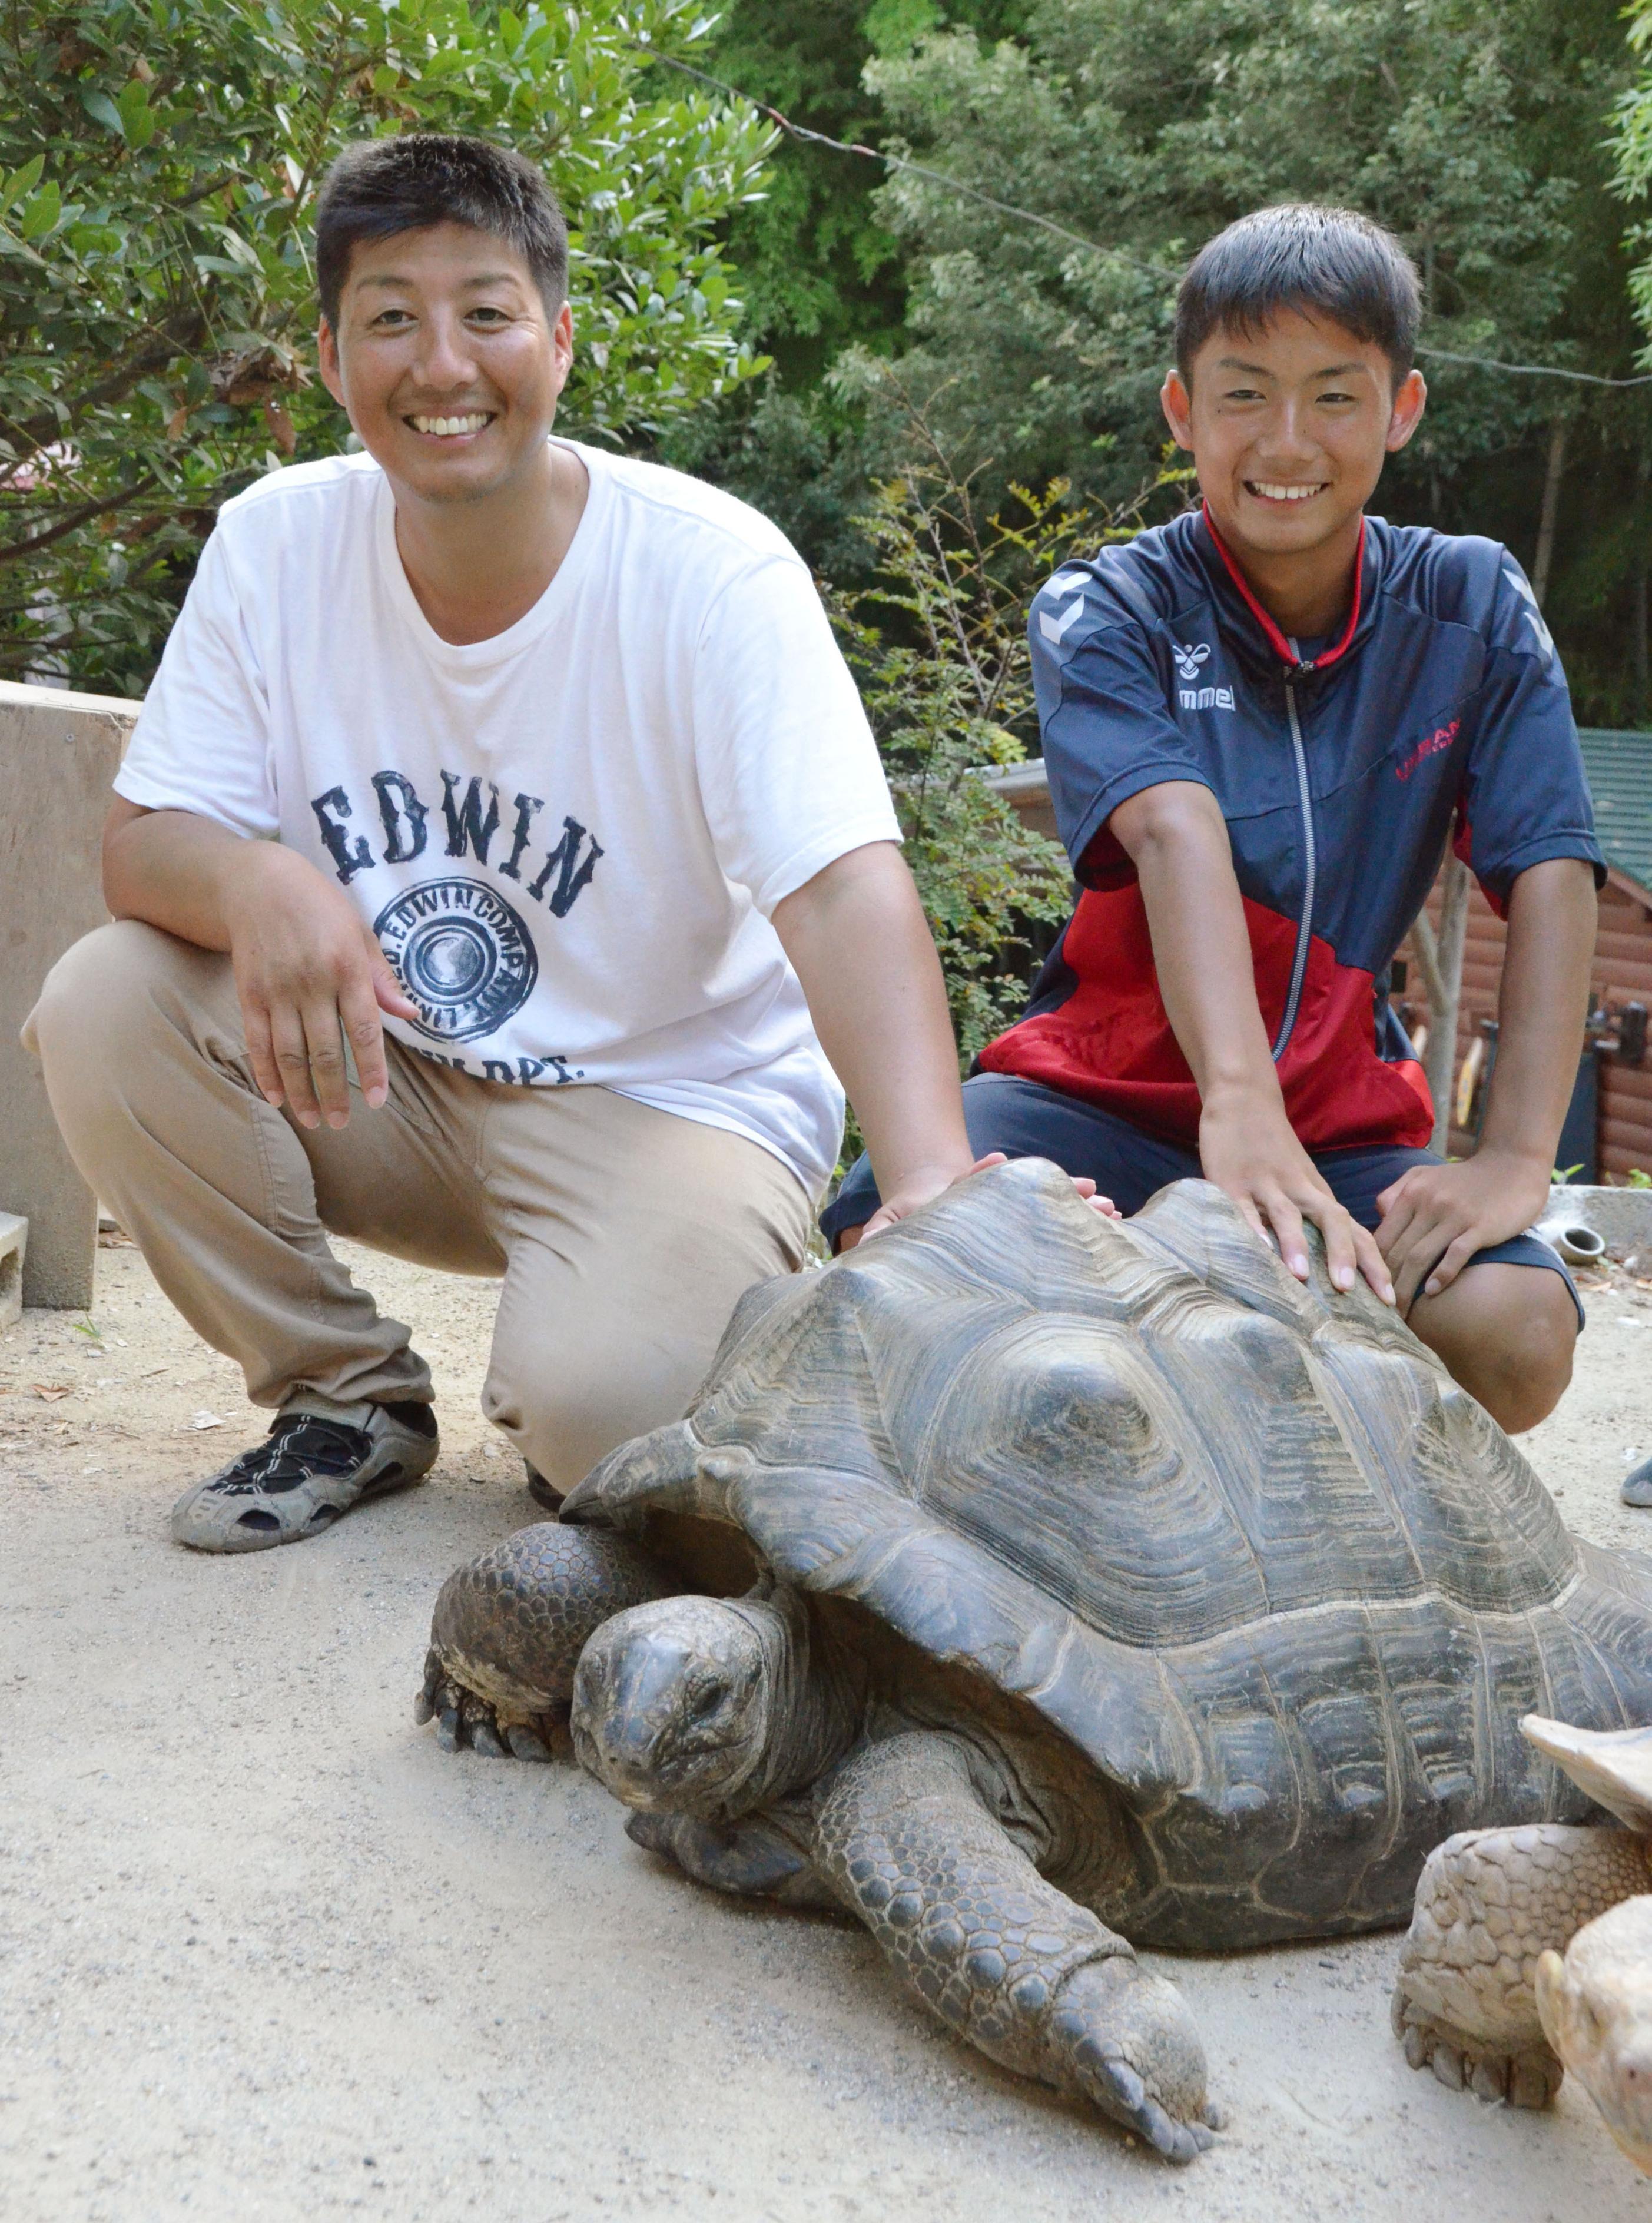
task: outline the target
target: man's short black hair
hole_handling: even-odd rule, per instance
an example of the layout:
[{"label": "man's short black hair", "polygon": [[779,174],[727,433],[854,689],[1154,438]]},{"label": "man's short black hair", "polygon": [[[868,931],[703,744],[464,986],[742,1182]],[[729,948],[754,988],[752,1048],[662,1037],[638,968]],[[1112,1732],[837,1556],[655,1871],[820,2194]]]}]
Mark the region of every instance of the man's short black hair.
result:
[{"label": "man's short black hair", "polygon": [[566,293],[568,248],[565,221],[555,195],[537,167],[517,153],[478,138],[428,133],[411,133],[361,142],[344,149],[330,167],[318,196],[316,216],[318,283],[323,315],[336,333],[341,297],[356,244],[450,223],[463,224],[505,241],[527,261],[552,317],[558,312]]},{"label": "man's short black hair", "polygon": [[1234,222],[1205,245],[1185,273],[1178,290],[1174,333],[1176,361],[1185,381],[1197,350],[1218,327],[1252,337],[1279,313],[1293,312],[1321,317],[1382,350],[1390,360],[1396,386],[1411,368],[1422,306],[1416,266],[1394,235],[1360,213],[1337,207],[1297,202],[1258,211]]}]

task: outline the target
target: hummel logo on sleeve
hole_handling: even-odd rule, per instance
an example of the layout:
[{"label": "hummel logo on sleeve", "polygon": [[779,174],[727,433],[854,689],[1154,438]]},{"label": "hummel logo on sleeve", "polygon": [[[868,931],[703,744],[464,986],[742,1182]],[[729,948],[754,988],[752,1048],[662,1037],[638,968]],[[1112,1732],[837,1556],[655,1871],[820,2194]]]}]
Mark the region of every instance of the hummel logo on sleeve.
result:
[{"label": "hummel logo on sleeve", "polygon": [[1085,606],[1082,601],[1073,601],[1059,619],[1053,618],[1048,612],[1039,611],[1039,625],[1043,637],[1050,642],[1059,644],[1075,620],[1083,612]]},{"label": "hummel logo on sleeve", "polygon": [[1531,627],[1546,663],[1552,663],[1554,656],[1554,645],[1552,635],[1543,619],[1534,591],[1529,583],[1513,566],[1506,564],[1502,567],[1504,578],[1525,604],[1524,616]]},{"label": "hummel logo on sleeve", "polygon": [[[1178,700],[1182,708],[1192,709],[1212,708],[1232,710],[1235,708],[1233,690],[1226,687],[1182,687],[1178,691]],[[1195,681],[1212,652],[1208,644],[1171,644],[1179,674],[1183,680]]]}]

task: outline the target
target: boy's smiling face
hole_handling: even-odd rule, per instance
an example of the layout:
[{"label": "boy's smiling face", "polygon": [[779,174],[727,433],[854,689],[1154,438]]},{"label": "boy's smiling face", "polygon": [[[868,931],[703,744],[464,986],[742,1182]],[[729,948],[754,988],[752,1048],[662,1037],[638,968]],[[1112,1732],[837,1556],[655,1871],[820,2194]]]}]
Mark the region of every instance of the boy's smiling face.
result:
[{"label": "boy's smiling face", "polygon": [[1360,513],[1377,485],[1385,457],[1408,443],[1423,412],[1427,387],[1415,368],[1397,382],[1384,351],[1326,318],[1285,311],[1250,335],[1219,326],[1199,347],[1186,381],[1176,369],[1168,375],[1160,399],[1177,445],[1192,451],[1201,488],[1218,531],[1232,551],[1273,564],[1319,553],[1340,564],[1350,554]]}]

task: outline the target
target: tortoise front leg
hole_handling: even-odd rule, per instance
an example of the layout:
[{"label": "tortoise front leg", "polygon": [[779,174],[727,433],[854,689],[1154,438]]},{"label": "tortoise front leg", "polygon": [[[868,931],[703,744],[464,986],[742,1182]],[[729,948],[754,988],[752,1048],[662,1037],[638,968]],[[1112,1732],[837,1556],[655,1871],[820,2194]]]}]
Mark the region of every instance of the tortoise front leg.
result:
[{"label": "tortoise front leg", "polygon": [[818,1876],[800,1843],[812,1833],[805,1820],[801,1829],[790,1824],[791,1817],[761,1813],[721,1823],[687,1815],[653,1811],[632,1811],[626,1823],[626,1833],[635,1843],[669,1860],[695,1882],[735,1896],[769,1898],[790,1905],[836,1910],[838,1895]]},{"label": "tortoise front leg", "polygon": [[866,1924],[898,1972],[938,2016],[999,2063],[1091,2102],[1172,2161],[1187,2162],[1212,2143],[1203,2049],[1186,2006],[1173,1987],[1141,1969],[1128,1943],[1044,1879],[980,1801],[960,1745],[943,1735],[910,1733],[860,1750],[842,1766],[817,1819],[817,1865]]},{"label": "tortoise front leg", "polygon": [[1562,2081],[1563,2066],[1545,2037],[1533,1987],[1538,1961],[1546,1951],[1561,1953],[1579,1928],[1629,1896],[1649,1889],[1647,1846],[1627,1830],[1558,1823],[1460,1832],[1434,1850],[1418,1885],[1412,1926],[1403,1946],[1393,2003],[1392,2023],[1413,2068],[1430,2067],[1452,2088],[1470,2088],[1482,2099],[1540,2109],[1550,2103]]},{"label": "tortoise front leg", "polygon": [[549,1521],[520,1530],[449,1577],[437,1599],[423,1685],[415,1701],[415,1721],[438,1720],[438,1741],[446,1751],[469,1744],[480,1754],[549,1759],[551,1741],[567,1717],[577,1660],[589,1637],[609,1617],[624,1609],[672,1594],[680,1586],[667,1570],[629,1539],[609,1531]]}]

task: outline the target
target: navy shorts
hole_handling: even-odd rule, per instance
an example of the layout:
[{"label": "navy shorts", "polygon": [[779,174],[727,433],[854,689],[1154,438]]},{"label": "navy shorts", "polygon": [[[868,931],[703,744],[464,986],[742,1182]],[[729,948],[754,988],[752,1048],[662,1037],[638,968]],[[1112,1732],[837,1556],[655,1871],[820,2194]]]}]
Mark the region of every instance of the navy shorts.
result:
[{"label": "navy shorts", "polygon": [[[977,1157],[999,1150],[1009,1157],[1039,1156],[1051,1161],[1072,1175],[1091,1178],[1126,1215],[1132,1215],[1166,1183],[1201,1175],[1198,1154],[1191,1148],[1152,1136],[1113,1113],[1018,1076],[981,1073],[965,1082],[962,1093],[968,1139]],[[1373,1145],[1314,1154],[1314,1163],[1338,1200],[1357,1222],[1372,1231],[1379,1222],[1377,1197],[1410,1167],[1441,1162],[1429,1151],[1395,1145]],[[869,1159],[862,1154],[820,1219],[821,1229],[835,1250],[842,1231],[865,1224],[880,1203]],[[1529,1232],[1476,1252],[1469,1263],[1517,1263],[1561,1274],[1576,1306],[1580,1329],[1586,1318],[1573,1278],[1554,1248]]]}]

